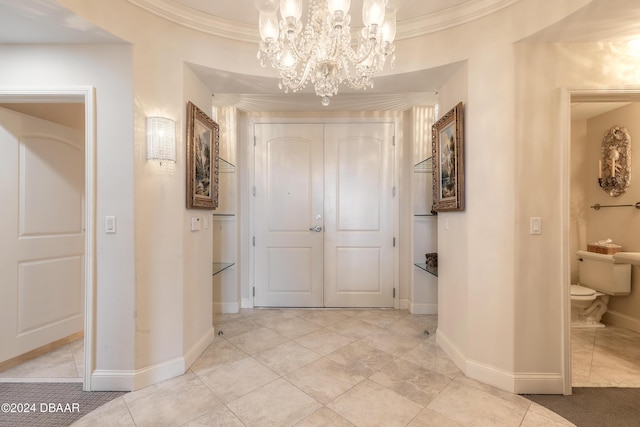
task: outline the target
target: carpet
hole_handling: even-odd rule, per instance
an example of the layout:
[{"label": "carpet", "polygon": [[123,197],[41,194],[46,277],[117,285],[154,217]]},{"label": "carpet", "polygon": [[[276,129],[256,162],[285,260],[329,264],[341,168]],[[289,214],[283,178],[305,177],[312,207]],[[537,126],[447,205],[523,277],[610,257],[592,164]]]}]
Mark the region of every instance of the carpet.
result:
[{"label": "carpet", "polygon": [[124,392],[82,392],[83,383],[0,383],[0,427],[20,427],[24,426],[39,427],[68,426],[90,412],[102,405],[126,393]]},{"label": "carpet", "polygon": [[640,388],[611,388],[573,387],[573,394],[569,396],[557,395],[524,395],[522,396],[537,403],[560,415],[580,427],[640,427]]}]

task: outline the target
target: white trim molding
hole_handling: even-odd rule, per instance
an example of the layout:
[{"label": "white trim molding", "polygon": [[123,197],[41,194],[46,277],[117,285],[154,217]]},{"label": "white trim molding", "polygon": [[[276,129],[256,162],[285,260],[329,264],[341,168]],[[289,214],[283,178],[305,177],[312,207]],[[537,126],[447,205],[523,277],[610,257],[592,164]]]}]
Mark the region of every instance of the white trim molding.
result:
[{"label": "white trim molding", "polygon": [[421,314],[438,315],[438,302],[432,303],[415,303],[411,302],[408,308],[411,314]]},{"label": "white trim molding", "polygon": [[481,382],[515,394],[561,394],[563,390],[564,381],[562,372],[552,373],[516,373],[507,371],[476,361],[466,358],[458,348],[454,346],[448,338],[439,330],[436,332],[436,339],[438,344],[453,361],[463,373],[468,377]]},{"label": "white trim molding", "polygon": [[514,376],[514,393],[519,394],[561,394],[564,386],[564,380],[562,372],[556,373],[516,373]]},{"label": "white trim molding", "polygon": [[214,329],[210,327],[210,330],[187,351],[184,356],[175,358],[139,369],[135,370],[97,370],[92,373],[92,391],[131,391],[140,389],[184,374],[190,367],[213,341],[215,336]]},{"label": "white trim molding", "polygon": [[205,334],[189,349],[185,352],[184,357],[184,372],[190,368],[196,360],[200,357],[210,344],[214,341],[215,335],[215,331],[213,327],[211,327],[206,334]]},{"label": "white trim molding", "polygon": [[[243,22],[234,21],[217,16],[183,5],[178,2],[170,0],[127,0],[131,3],[158,16],[182,26],[216,36],[257,44],[260,40],[257,22],[250,24]],[[520,0],[476,0],[463,2],[452,7],[448,7],[429,14],[398,21],[396,40],[408,39],[443,30],[479,19],[512,5]]]},{"label": "white trim molding", "polygon": [[238,302],[214,302],[213,305],[213,312],[216,313],[238,313],[240,308]]}]

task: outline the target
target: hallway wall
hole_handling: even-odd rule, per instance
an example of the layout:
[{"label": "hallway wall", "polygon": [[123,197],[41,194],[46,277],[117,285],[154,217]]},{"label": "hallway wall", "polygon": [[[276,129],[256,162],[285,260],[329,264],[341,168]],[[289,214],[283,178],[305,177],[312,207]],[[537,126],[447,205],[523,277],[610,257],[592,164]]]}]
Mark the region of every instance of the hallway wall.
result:
[{"label": "hallway wall", "polygon": [[[96,219],[103,219],[107,215],[116,215],[118,223],[118,234],[109,235],[104,234],[103,221],[98,220],[95,239],[96,266],[95,271],[95,367],[97,371],[126,371],[134,369],[135,344],[134,337],[135,272],[134,235],[133,120],[133,83],[131,75],[132,61],[130,46],[104,44],[95,46],[75,45],[0,45],[0,87],[13,90],[41,88],[45,89],[78,87],[82,85],[93,86],[96,92],[97,133],[96,138]],[[122,384],[111,384],[107,389],[122,389]],[[100,390],[101,385],[96,382],[95,387]]]},{"label": "hallway wall", "polygon": [[[563,369],[563,316],[567,308],[563,299],[570,281],[570,263],[564,264],[571,256],[569,228],[570,218],[567,207],[566,217],[562,207],[569,204],[569,172],[568,168],[569,141],[563,141],[562,128],[570,123],[563,123],[562,119],[570,120],[570,111],[561,111],[561,88],[578,88],[598,91],[609,88],[633,88],[640,81],[638,71],[638,57],[630,54],[626,43],[529,43],[517,44],[518,87],[518,131],[516,135],[518,154],[516,166],[518,173],[517,191],[528,197],[520,197],[516,212],[516,222],[521,225],[517,230],[516,238],[519,242],[516,261],[517,269],[516,315],[517,345],[516,349],[517,371],[522,373],[533,372],[548,373],[535,376],[531,380],[545,380],[551,385],[555,378],[561,382]],[[529,236],[528,219],[534,215],[543,219],[543,235]],[[594,181],[597,177],[597,161],[588,161],[587,170]],[[586,199],[588,204],[599,201]]]}]

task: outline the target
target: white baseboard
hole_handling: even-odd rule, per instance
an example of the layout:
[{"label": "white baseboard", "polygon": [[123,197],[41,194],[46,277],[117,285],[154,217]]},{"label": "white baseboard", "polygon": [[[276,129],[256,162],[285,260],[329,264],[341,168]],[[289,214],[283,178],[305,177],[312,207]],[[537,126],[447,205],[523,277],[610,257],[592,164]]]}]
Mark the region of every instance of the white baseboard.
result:
[{"label": "white baseboard", "polygon": [[611,325],[623,327],[638,333],[640,333],[640,319],[632,317],[628,315],[620,313],[610,310],[608,310],[605,314],[603,319],[606,323]]},{"label": "white baseboard", "polygon": [[212,327],[185,353],[184,358],[185,363],[184,372],[189,369],[192,364],[199,358],[206,349],[213,341],[215,336],[215,332],[213,327]]},{"label": "white baseboard", "polygon": [[139,369],[135,370],[97,370],[93,372],[91,379],[91,391],[131,391],[140,389],[177,376],[183,375],[187,370],[197,359],[213,340],[215,335],[213,327],[187,351],[184,356],[175,358]]},{"label": "white baseboard", "polygon": [[95,370],[91,376],[91,391],[133,391],[135,383],[135,371],[131,370]]},{"label": "white baseboard", "polygon": [[249,298],[242,298],[241,301],[241,308],[253,308],[253,304],[251,302]]},{"label": "white baseboard", "polygon": [[185,371],[184,357],[177,357],[170,360],[139,369],[130,371],[122,370],[97,370],[93,372],[91,380],[91,391],[134,391],[183,374]]},{"label": "white baseboard", "polygon": [[411,314],[438,314],[438,303],[410,303],[408,309]]},{"label": "white baseboard", "polygon": [[443,334],[439,327],[436,331],[436,342],[440,347],[452,360],[460,370],[465,374],[467,370],[467,361],[466,359],[456,346],[452,344],[448,338]]},{"label": "white baseboard", "polygon": [[214,302],[213,305],[213,313],[238,313],[240,308],[237,302]]},{"label": "white baseboard", "polygon": [[511,393],[515,393],[515,375],[511,372],[505,371],[489,365],[477,361],[469,360],[467,362],[468,368],[466,374],[468,377],[489,385],[493,386]]},{"label": "white baseboard", "polygon": [[515,373],[499,369],[495,367],[476,361],[466,358],[452,342],[438,329],[436,333],[436,339],[438,344],[459,368],[465,376],[484,383],[512,393],[521,394],[563,394],[563,378],[562,373]]},{"label": "white baseboard", "polygon": [[404,310],[408,310],[410,304],[408,299],[399,299],[398,304],[398,309]]},{"label": "white baseboard", "polygon": [[517,394],[563,394],[563,386],[564,382],[562,373],[515,373],[515,387],[514,392]]}]

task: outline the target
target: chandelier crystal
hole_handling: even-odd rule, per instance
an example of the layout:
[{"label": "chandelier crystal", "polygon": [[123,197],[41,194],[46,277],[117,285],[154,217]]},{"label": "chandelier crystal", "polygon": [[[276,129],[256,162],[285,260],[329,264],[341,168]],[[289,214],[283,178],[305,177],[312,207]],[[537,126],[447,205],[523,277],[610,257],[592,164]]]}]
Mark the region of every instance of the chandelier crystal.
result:
[{"label": "chandelier crystal", "polygon": [[306,25],[301,24],[302,0],[255,0],[256,8],[260,11],[259,26],[261,40],[257,57],[263,67],[270,63],[280,74],[279,86],[287,94],[289,90],[296,92],[304,88],[310,80],[314,87],[316,95],[322,97],[322,104],[327,106],[331,96],[336,95],[340,84],[346,84],[353,89],[362,90],[373,86],[373,75],[382,70],[388,56],[393,68],[395,60],[395,49],[393,42],[396,32],[396,14],[400,0],[363,0],[362,16],[364,27],[353,37],[351,27],[350,0],[310,0]]}]

